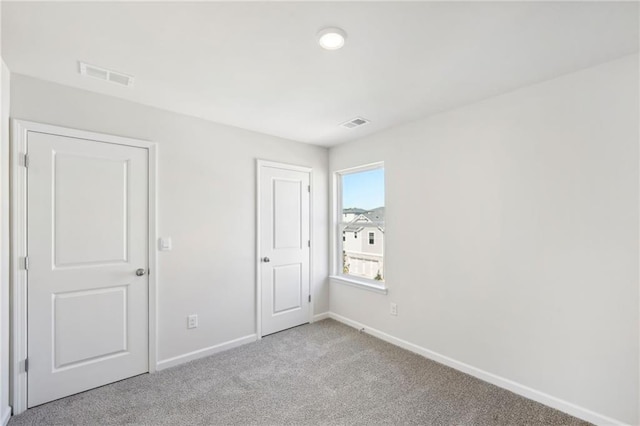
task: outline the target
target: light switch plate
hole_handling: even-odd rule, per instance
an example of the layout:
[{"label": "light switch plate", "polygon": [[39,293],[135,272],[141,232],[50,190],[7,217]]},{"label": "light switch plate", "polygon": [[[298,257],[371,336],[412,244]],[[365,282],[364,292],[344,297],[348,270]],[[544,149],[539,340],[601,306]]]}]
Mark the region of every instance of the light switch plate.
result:
[{"label": "light switch plate", "polygon": [[197,328],[198,326],[198,315],[196,314],[191,314],[193,315],[188,315],[187,320],[187,327],[188,329]]},{"label": "light switch plate", "polygon": [[165,238],[160,238],[159,243],[159,250],[164,251],[170,251],[172,248],[172,239],[169,237],[163,237]]}]

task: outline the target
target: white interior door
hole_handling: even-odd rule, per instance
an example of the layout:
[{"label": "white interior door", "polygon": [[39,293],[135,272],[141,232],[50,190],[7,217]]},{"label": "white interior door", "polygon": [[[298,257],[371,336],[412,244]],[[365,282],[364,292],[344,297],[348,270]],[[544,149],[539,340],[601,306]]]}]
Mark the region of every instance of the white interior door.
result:
[{"label": "white interior door", "polygon": [[309,321],[310,288],[309,284],[310,264],[310,172],[265,165],[260,165],[260,184],[259,207],[260,227],[259,244],[261,288],[261,332],[263,336],[305,323]]},{"label": "white interior door", "polygon": [[148,209],[148,153],[146,149],[29,131],[27,142],[29,165],[27,170],[28,318],[28,407],[33,406],[148,371]]}]

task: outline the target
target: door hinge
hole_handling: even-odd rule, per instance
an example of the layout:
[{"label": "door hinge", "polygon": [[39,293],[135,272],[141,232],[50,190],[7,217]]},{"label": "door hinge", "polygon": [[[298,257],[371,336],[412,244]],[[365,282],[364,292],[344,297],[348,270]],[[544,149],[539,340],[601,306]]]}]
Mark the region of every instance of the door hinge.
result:
[{"label": "door hinge", "polygon": [[310,194],[310,188],[311,188],[309,184],[308,186],[308,191]]},{"label": "door hinge", "polygon": [[310,240],[308,240],[308,247],[310,247]]},{"label": "door hinge", "polygon": [[27,372],[28,372],[29,368],[29,361],[27,357],[24,362],[24,371]]},{"label": "door hinge", "polygon": [[25,256],[24,261],[24,269],[28,271],[29,269],[29,260],[28,256]]},{"label": "door hinge", "polygon": [[308,298],[308,302],[311,302],[311,295],[309,294]]},{"label": "door hinge", "polygon": [[25,168],[28,168],[29,166],[29,158],[28,154],[24,154],[23,159],[23,164]]}]

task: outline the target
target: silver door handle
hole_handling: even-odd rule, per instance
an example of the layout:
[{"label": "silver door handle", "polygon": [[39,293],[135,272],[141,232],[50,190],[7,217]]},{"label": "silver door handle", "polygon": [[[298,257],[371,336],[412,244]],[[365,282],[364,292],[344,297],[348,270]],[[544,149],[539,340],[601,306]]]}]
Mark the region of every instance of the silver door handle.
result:
[{"label": "silver door handle", "polygon": [[146,274],[146,270],[142,268],[140,268],[136,270],[136,275],[139,276],[144,276]]},{"label": "silver door handle", "polygon": [[265,257],[261,259],[263,260],[262,261],[266,263],[269,263],[270,261],[269,257]]}]

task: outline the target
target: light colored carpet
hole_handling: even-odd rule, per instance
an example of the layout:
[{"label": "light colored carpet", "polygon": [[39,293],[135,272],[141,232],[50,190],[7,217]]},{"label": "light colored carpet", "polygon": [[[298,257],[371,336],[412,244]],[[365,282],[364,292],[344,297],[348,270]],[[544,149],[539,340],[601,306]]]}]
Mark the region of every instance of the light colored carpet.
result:
[{"label": "light colored carpet", "polygon": [[331,320],[326,320],[268,336],[260,341],[154,374],[142,375],[36,407],[11,420],[10,426],[41,424],[69,425],[74,424],[92,425],[103,424],[176,425],[210,424],[223,425],[241,424],[290,425],[315,424],[365,425],[380,424],[468,425],[576,425],[585,423],[562,413],[404,350]]}]

